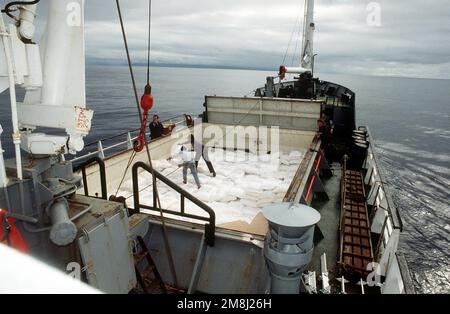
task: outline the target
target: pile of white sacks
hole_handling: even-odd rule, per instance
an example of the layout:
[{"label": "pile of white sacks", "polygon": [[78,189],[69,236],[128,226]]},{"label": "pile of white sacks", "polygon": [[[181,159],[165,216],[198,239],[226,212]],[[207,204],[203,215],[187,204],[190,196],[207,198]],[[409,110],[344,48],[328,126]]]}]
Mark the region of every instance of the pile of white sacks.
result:
[{"label": "pile of white sacks", "polygon": [[[217,174],[215,178],[210,174],[203,159],[199,162],[199,177],[203,188],[198,189],[189,170],[188,173],[188,184],[184,185],[182,181],[182,169],[178,166],[182,163],[178,157],[168,160],[158,160],[153,162],[153,166],[159,171],[210,207],[216,212],[216,225],[238,221],[243,221],[250,224],[265,206],[282,201],[304,156],[304,152],[293,152],[289,154],[283,154],[259,156],[239,151],[211,150],[209,155]],[[159,181],[158,187],[162,208],[171,210],[180,211],[180,195]],[[152,179],[150,174],[143,172],[140,176],[140,186],[141,192],[140,200],[142,204],[153,205],[153,198]],[[186,212],[196,215],[207,216],[206,212],[186,199]],[[119,195],[132,196],[132,182],[128,181],[123,186]],[[129,198],[129,205],[132,205],[133,198]]]}]

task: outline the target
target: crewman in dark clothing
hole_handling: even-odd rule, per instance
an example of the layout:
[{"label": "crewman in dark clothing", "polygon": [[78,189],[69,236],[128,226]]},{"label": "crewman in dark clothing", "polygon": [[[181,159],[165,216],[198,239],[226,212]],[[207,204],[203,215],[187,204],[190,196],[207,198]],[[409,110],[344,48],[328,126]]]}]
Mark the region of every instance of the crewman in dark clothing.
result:
[{"label": "crewman in dark clothing", "polygon": [[191,144],[194,149],[196,153],[195,160],[196,167],[198,168],[199,160],[203,157],[210,172],[213,176],[214,177],[216,177],[216,173],[211,161],[210,160],[208,154],[208,149],[201,143],[195,140],[195,136],[191,134]]},{"label": "crewman in dark clothing", "polygon": [[331,134],[331,130],[324,120],[321,119],[317,121],[318,129],[322,143],[322,146],[325,150],[328,146],[330,141]]},{"label": "crewman in dark clothing", "polygon": [[325,158],[329,161],[330,161],[332,156],[333,156],[333,148],[331,144],[330,146],[331,138],[333,133],[333,129],[332,125],[328,123],[324,120],[323,119],[319,119],[317,123],[318,127],[318,131],[320,134],[320,138],[322,142],[322,146],[320,147],[324,150]]},{"label": "crewman in dark clothing", "polygon": [[162,137],[164,130],[164,128],[162,124],[159,120],[159,116],[158,115],[154,115],[153,117],[153,121],[151,122],[149,128],[150,126],[151,140],[154,140],[159,138]]}]

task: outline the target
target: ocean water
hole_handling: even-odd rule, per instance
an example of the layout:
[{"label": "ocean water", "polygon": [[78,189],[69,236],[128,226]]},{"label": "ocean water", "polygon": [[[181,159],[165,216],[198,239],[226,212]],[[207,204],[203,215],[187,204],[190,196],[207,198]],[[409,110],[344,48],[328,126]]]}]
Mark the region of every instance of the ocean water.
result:
[{"label": "ocean water", "polygon": [[[319,78],[345,85],[357,93],[357,125],[366,125],[370,127],[376,141],[376,148],[386,175],[386,180],[392,190],[394,199],[401,212],[405,227],[400,246],[401,251],[405,254],[419,293],[450,293],[450,207],[449,203],[450,169],[450,81],[340,75],[320,73]],[[152,67],[152,81],[155,104],[153,111],[164,119],[183,113],[198,115],[203,111],[204,95],[238,96],[251,95],[254,89],[264,84],[266,76],[275,74],[261,71],[205,69],[175,68]],[[87,103],[95,112],[93,130],[86,141],[90,142],[136,128],[139,124],[127,67],[89,66],[87,70]],[[7,135],[11,133],[8,96],[4,93],[0,98],[0,122],[5,130],[2,140],[7,155],[11,155],[12,147]],[[135,68],[139,87],[142,91],[145,81],[145,68]]]}]

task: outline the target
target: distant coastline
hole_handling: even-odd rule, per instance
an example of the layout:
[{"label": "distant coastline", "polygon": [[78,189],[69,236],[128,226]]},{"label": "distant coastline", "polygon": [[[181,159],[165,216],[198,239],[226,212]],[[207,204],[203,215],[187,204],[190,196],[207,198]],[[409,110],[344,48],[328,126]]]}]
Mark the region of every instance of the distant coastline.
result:
[{"label": "distant coastline", "polygon": [[[276,73],[278,67],[247,67],[239,66],[217,65],[188,64],[167,63],[152,63],[151,66],[154,67],[182,68],[191,69],[206,69],[229,70],[243,70],[267,72],[271,72]],[[411,77],[405,76],[394,76],[372,75],[357,74],[353,73],[331,72],[323,72],[318,70],[319,75],[327,74],[340,75],[359,76],[366,77],[385,78],[402,79],[425,80],[431,80],[446,81],[450,79],[444,78]],[[88,67],[89,66],[114,66],[121,67],[128,66],[127,61],[107,60],[100,60],[88,59],[86,63]],[[137,62],[133,64],[136,67],[145,67],[148,65],[143,62]]]},{"label": "distant coastline", "polygon": [[[246,67],[238,66],[216,65],[212,65],[190,64],[164,63],[152,63],[151,66],[154,67],[184,68],[200,69],[204,68],[205,69],[213,69],[236,70],[240,70],[263,71],[274,71],[274,68],[266,67]],[[101,66],[128,66],[125,60],[124,62],[112,60],[93,60],[87,59],[87,65],[94,66],[96,65]],[[148,63],[140,62],[136,62],[133,66],[140,67],[146,67]]]}]

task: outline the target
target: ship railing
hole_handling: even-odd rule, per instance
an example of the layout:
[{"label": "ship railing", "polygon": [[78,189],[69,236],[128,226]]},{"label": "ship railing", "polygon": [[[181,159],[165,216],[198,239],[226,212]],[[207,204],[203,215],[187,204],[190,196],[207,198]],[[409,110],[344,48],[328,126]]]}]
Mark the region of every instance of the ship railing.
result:
[{"label": "ship railing", "polygon": [[101,199],[107,200],[108,196],[107,195],[107,191],[106,168],[105,163],[102,158],[97,157],[93,157],[89,159],[74,167],[73,172],[77,172],[81,171],[82,175],[83,185],[85,196],[89,196],[89,190],[87,177],[86,168],[94,164],[97,164],[99,168],[100,180],[101,190],[102,196],[101,194]]},{"label": "ship railing", "polygon": [[325,100],[324,101],[326,105],[338,107],[352,107],[350,106],[346,103],[339,97],[335,96],[325,96]]},{"label": "ship railing", "polygon": [[[86,153],[69,160],[75,164],[78,164],[85,160],[95,157],[102,159],[109,157],[115,153],[119,153],[133,148],[134,142],[138,137],[139,128],[135,129],[89,143],[85,145],[85,151],[89,151]],[[162,124],[170,124],[175,126],[174,130],[178,131],[188,127],[187,115],[179,115],[163,121]],[[150,132],[146,132],[146,136],[150,138]]]},{"label": "ship railing", "polygon": [[365,177],[365,184],[371,186],[368,202],[377,209],[385,209],[388,217],[392,224],[392,226],[388,229],[396,229],[403,230],[403,224],[399,213],[394,203],[390,191],[385,187],[388,183],[384,180],[385,176],[383,172],[376,154],[375,153],[375,148],[370,130],[368,127],[361,127],[358,129],[367,131],[370,141],[370,146],[367,159],[363,167],[368,170]]},{"label": "ship railing", "polygon": [[403,230],[403,224],[398,210],[393,201],[390,190],[385,186],[389,183],[384,180],[385,176],[375,153],[375,147],[369,127],[361,127],[358,129],[367,131],[370,142],[369,152],[364,167],[367,171],[364,183],[371,188],[368,194],[367,201],[368,205],[372,206],[372,213],[370,219],[372,226],[372,231],[380,231],[380,236],[375,253],[375,261],[381,265],[389,273],[390,268],[395,269],[392,263],[397,263],[404,291],[404,293],[411,294],[415,293],[414,285],[404,256],[398,251],[398,247],[400,234]]},{"label": "ship railing", "polygon": [[[134,210],[140,212],[142,209],[170,215],[206,222],[205,227],[205,241],[209,246],[213,247],[215,243],[216,216],[214,210],[203,202],[157,171],[153,169],[147,164],[143,162],[139,162],[133,165],[132,172],[134,206]],[[180,195],[180,211],[176,211],[167,209],[160,208],[158,205],[157,192],[157,180],[162,182]],[[139,176],[141,170],[154,175],[153,180],[153,205],[151,206],[145,204],[141,204],[140,199]],[[186,212],[186,200],[190,201],[204,211],[209,217],[190,214]]]}]

